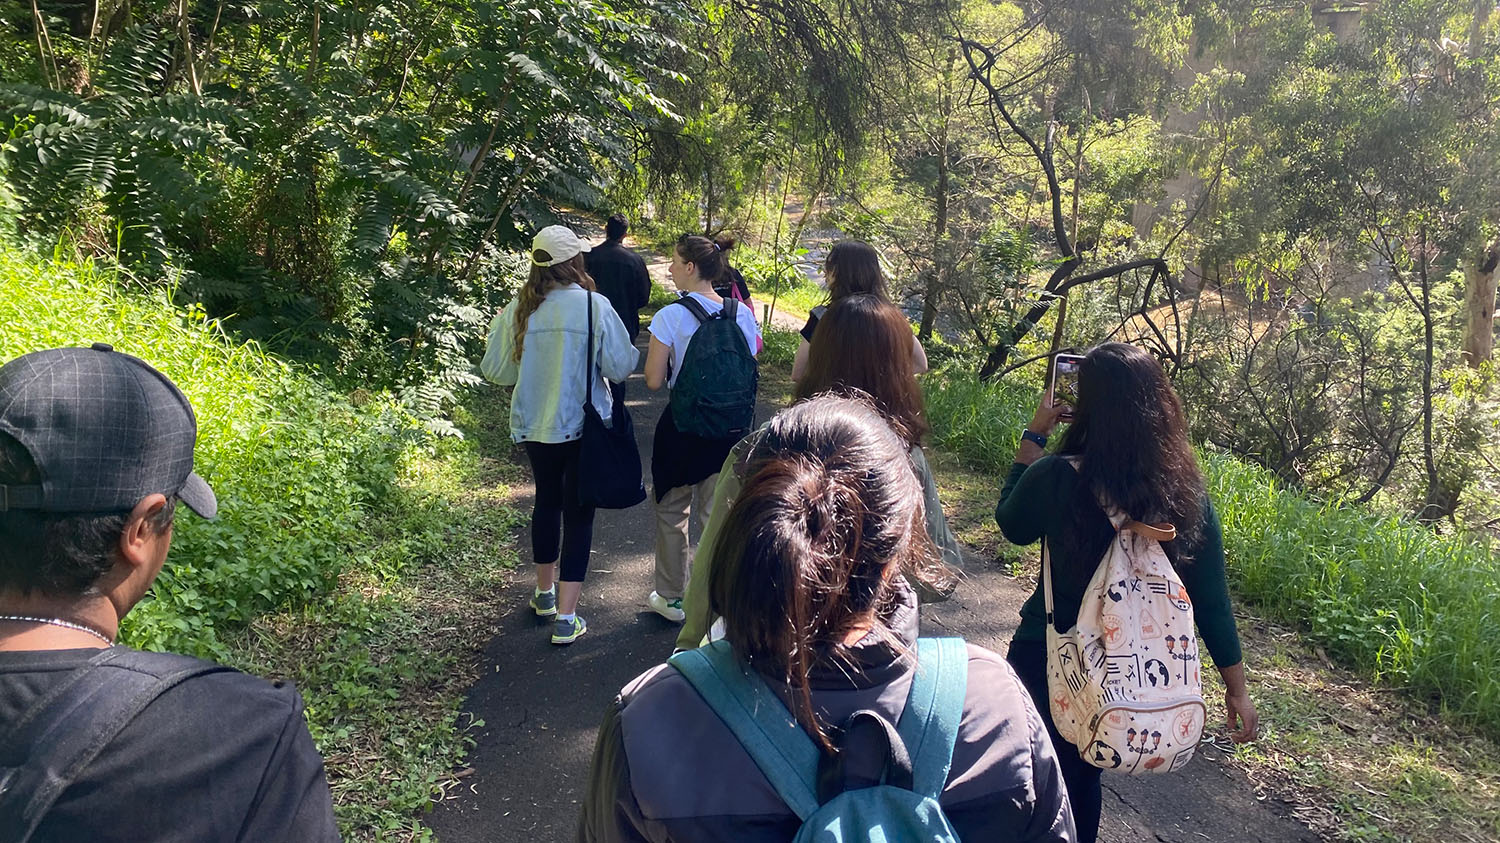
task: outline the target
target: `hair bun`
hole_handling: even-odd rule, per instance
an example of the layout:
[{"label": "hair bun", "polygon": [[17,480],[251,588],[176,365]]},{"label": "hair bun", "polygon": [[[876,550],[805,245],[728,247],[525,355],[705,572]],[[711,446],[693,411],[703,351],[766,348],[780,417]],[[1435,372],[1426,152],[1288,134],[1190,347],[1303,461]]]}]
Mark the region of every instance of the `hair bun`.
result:
[{"label": "hair bun", "polygon": [[726,235],[720,235],[714,239],[714,244],[719,251],[724,252],[730,252],[737,244],[737,240],[733,237]]}]

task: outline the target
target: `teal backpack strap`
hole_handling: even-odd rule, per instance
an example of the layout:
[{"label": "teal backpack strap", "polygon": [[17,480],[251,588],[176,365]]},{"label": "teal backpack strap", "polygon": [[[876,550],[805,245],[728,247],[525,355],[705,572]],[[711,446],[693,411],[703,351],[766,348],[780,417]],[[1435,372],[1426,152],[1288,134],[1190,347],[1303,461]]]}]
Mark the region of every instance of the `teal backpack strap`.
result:
[{"label": "teal backpack strap", "polygon": [[897,731],[908,751],[914,771],[914,791],[934,799],[938,798],[947,781],[966,696],[968,659],[967,648],[962,638],[924,638],[917,640],[918,662],[906,706],[899,720]]},{"label": "teal backpack strap", "polygon": [[780,700],[757,674],[739,661],[727,641],[720,640],[697,649],[678,653],[668,662],[683,675],[730,730],[785,803],[804,821],[818,810],[816,782],[820,751]]}]

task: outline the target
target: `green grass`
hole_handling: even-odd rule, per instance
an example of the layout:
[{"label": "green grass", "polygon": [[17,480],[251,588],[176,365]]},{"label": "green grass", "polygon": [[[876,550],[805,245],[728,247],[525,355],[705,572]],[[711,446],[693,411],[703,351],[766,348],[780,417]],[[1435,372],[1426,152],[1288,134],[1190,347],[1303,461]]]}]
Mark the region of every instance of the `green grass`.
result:
[{"label": "green grass", "polygon": [[1335,657],[1378,679],[1403,687],[1463,721],[1500,736],[1500,654],[1490,637],[1494,620],[1500,617],[1500,571],[1491,542],[1471,535],[1441,536],[1418,525],[1395,518],[1383,518],[1334,503],[1316,504],[1283,487],[1265,471],[1218,454],[1206,460],[1212,495],[1224,521],[1226,549],[1235,586],[1273,618],[1300,624]]},{"label": "green grass", "polygon": [[827,303],[828,294],[826,290],[802,274],[792,263],[792,259],[786,256],[778,259],[764,249],[752,249],[741,246],[733,253],[732,262],[742,273],[757,303],[768,306],[775,297],[777,311],[791,313],[805,317],[814,306]]},{"label": "green grass", "polygon": [[[783,283],[776,301],[776,308],[778,312],[790,313],[805,317],[814,307],[827,303],[827,291],[798,273],[793,275],[789,283]],[[746,279],[757,302],[768,304],[772,301],[775,284],[770,282],[758,284],[750,282]]]},{"label": "green grass", "polygon": [[[1448,714],[1453,722],[1500,736],[1500,651],[1488,636],[1500,613],[1500,569],[1491,542],[1471,535],[1441,536],[1412,522],[1377,516],[1335,503],[1316,503],[1281,485],[1263,470],[1217,453],[1203,458],[1211,494],[1223,522],[1231,582],[1237,593],[1271,618],[1298,627],[1335,658],[1366,676],[1402,689]],[[1035,386],[979,383],[973,376],[936,374],[926,378],[927,407],[937,445],[970,466],[1002,476],[1010,467],[1019,433],[1031,416],[1039,395]]]},{"label": "green grass", "polygon": [[35,349],[104,341],[153,363],[178,384],[195,406],[199,427],[195,468],[216,488],[220,517],[209,523],[181,509],[169,561],[150,594],[125,620],[121,638],[134,646],[204,655],[263,676],[293,678],[304,696],[310,731],[325,757],[340,825],[347,839],[428,839],[415,817],[449,783],[467,745],[457,711],[494,613],[492,589],[515,560],[510,532],[518,515],[506,505],[510,466],[503,410],[492,390],[476,395],[477,412],[456,417],[467,439],[434,441],[385,393],[339,394],[317,375],[236,340],[200,313],[172,306],[167,290],[138,284],[99,264],[42,259],[0,247],[0,362]]},{"label": "green grass", "polygon": [[125,639],[138,646],[208,655],[223,654],[218,627],[243,623],[258,613],[328,591],[344,568],[369,562],[360,545],[367,507],[389,493],[400,451],[416,437],[414,425],[386,395],[361,395],[356,404],[253,345],[234,342],[200,313],[172,307],[163,289],[122,294],[111,272],[89,263],[39,262],[13,251],[0,252],[0,361],[37,349],[103,341],[152,363],[178,384],[193,403],[199,424],[196,467],[215,489],[220,501],[220,518],[211,522],[188,515],[178,519],[173,558],[149,598],[127,618]]},{"label": "green grass", "polygon": [[940,371],[924,376],[923,381],[927,413],[933,429],[932,440],[937,447],[958,457],[971,468],[993,472],[1002,477],[1011,467],[1021,431],[1031,419],[1038,400],[1038,392],[1030,387],[1005,383],[987,384],[968,374]]}]

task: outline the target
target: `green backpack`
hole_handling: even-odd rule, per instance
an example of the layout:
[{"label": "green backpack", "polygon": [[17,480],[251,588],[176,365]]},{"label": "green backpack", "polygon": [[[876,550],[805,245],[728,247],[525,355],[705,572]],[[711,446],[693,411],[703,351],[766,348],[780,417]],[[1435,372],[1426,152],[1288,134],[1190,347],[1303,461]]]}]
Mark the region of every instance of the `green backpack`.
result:
[{"label": "green backpack", "polygon": [[677,430],[709,439],[741,438],[749,433],[753,425],[759,366],[736,319],[739,302],[732,298],[725,298],[722,311],[711,315],[692,296],[684,295],[677,302],[688,309],[700,324],[689,340],[681,369],[672,388],[669,402]]},{"label": "green backpack", "polygon": [[672,657],[670,663],[683,674],[734,735],[781,798],[802,822],[793,843],[894,843],[898,841],[959,842],[938,801],[948,777],[966,693],[968,652],[962,638],[924,639],[918,641],[918,665],[904,710],[895,726],[874,711],[856,711],[839,731],[840,747],[872,733],[862,727],[872,726],[887,748],[886,765],[880,784],[848,790],[841,759],[848,753],[824,754],[760,677],[736,657],[728,642],[722,640]]}]

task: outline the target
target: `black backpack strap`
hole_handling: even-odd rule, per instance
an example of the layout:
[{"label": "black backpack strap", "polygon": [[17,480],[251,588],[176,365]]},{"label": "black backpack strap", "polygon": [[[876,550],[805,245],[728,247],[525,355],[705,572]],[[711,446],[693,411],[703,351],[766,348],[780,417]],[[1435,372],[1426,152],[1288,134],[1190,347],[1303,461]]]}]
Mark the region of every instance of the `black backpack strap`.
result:
[{"label": "black backpack strap", "polygon": [[701,325],[713,318],[703,307],[699,302],[690,295],[684,294],[677,301],[689,310]]},{"label": "black backpack strap", "polygon": [[739,301],[732,297],[726,297],[723,302],[723,307],[719,315],[723,318],[732,323],[736,322],[737,316],[737,309],[740,305]]},{"label": "black backpack strap", "polygon": [[101,651],[40,699],[0,739],[0,843],[26,843],[58,797],[146,706],[183,681],[204,674],[231,670],[219,665],[180,655],[142,652],[119,646]]}]

